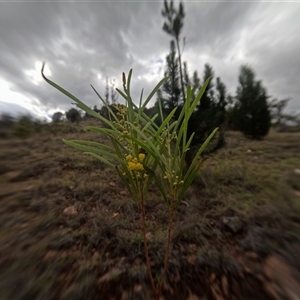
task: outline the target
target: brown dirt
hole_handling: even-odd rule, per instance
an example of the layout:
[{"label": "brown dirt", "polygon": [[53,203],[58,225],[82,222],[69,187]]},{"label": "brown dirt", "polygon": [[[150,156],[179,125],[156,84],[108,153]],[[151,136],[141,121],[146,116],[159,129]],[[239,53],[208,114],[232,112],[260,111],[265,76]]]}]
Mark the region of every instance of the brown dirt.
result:
[{"label": "brown dirt", "polygon": [[[142,238],[140,232],[140,218],[123,185],[112,170],[97,162],[62,144],[61,138],[100,140],[99,136],[84,132],[72,126],[72,132],[66,126],[64,133],[57,136],[47,133],[24,140],[10,139],[0,140],[0,165],[2,169],[0,179],[0,300],[50,299],[77,300],[84,299],[153,299],[144,263]],[[263,141],[259,142],[247,140],[237,133],[227,133],[227,146],[210,157],[179,208],[172,237],[172,251],[162,299],[205,299],[209,300],[230,299],[299,299],[300,265],[300,234],[299,175],[293,171],[300,168],[300,134],[272,134]],[[147,235],[153,272],[158,275],[162,267],[166,229],[166,210],[158,197],[155,185],[151,190],[147,207]]]}]

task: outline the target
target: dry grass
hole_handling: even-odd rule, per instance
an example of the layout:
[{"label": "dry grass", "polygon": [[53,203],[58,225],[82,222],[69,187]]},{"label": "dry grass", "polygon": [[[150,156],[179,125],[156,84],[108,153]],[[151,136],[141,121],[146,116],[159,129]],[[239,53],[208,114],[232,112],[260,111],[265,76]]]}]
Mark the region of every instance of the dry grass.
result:
[{"label": "dry grass", "polygon": [[[24,140],[19,140],[12,137],[0,140],[0,214],[0,260],[1,274],[0,299],[99,299],[99,294],[108,300],[110,295],[121,299],[149,299],[147,278],[143,255],[143,247],[137,210],[114,171],[103,164],[63,144],[60,138],[102,140],[102,136],[82,131],[84,123],[77,126],[62,124]],[[184,299],[189,291],[203,286],[202,291],[205,295],[205,276],[213,271],[222,274],[238,272],[235,256],[239,251],[254,251],[263,256],[275,252],[283,255],[300,268],[296,258],[295,244],[299,243],[300,223],[300,175],[295,173],[294,169],[300,169],[300,133],[272,133],[263,141],[247,140],[238,132],[228,132],[226,138],[227,146],[208,157],[198,177],[188,192],[175,220],[175,230],[172,238],[173,248],[169,271],[169,283],[176,272],[180,272],[182,280],[177,289],[179,299]],[[159,272],[162,264],[167,221],[165,209],[153,188],[147,204],[148,218],[148,230],[154,235],[150,244],[150,254],[154,269]],[[238,217],[242,224],[236,233],[227,229],[223,221],[224,217]],[[63,213],[67,207],[74,207],[76,214],[67,216]],[[173,299],[166,291],[165,298]],[[142,285],[143,297],[138,291]],[[193,288],[195,279],[198,284]]]}]

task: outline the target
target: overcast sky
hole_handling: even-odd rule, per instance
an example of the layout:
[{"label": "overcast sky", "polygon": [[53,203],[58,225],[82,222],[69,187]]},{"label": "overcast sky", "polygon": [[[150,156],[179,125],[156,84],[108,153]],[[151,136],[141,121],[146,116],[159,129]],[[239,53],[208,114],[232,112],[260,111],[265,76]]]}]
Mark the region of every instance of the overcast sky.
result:
[{"label": "overcast sky", "polygon": [[[91,83],[102,96],[105,92],[105,81],[107,76],[111,79],[116,79],[116,86],[121,88],[121,74],[133,69],[132,87],[134,100],[138,101],[141,89],[145,88],[143,95],[147,95],[163,76],[166,56],[169,52],[170,38],[162,29],[164,20],[161,14],[164,1],[118,1],[0,1],[0,112],[27,111],[43,117],[50,116],[57,110],[64,111],[71,107],[71,100],[43,81],[40,74],[41,62],[46,61],[46,75],[90,106],[100,105],[98,98],[92,90]],[[215,72],[226,85],[228,92],[234,96],[238,82],[239,67],[243,64],[247,64],[255,70],[257,80],[261,80],[269,95],[281,99],[288,97],[292,99],[287,108],[287,112],[300,112],[300,31],[300,1],[250,1],[246,2],[230,1],[183,1],[186,14],[182,36],[187,38],[182,60],[187,61],[190,74],[197,70],[202,79],[205,62],[211,64]],[[177,8],[179,1],[174,1]]]}]

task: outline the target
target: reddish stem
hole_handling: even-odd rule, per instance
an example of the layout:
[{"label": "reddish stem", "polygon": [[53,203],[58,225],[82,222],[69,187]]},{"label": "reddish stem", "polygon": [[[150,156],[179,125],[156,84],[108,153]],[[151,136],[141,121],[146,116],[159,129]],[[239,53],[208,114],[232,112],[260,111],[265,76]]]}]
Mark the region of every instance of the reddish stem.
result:
[{"label": "reddish stem", "polygon": [[159,296],[158,291],[155,285],[151,269],[148,246],[146,235],[146,221],[145,206],[144,202],[143,195],[141,197],[141,201],[139,206],[142,218],[141,219],[141,226],[143,235],[144,249],[144,254],[145,254],[147,270],[151,285],[155,295],[157,298],[157,300]]},{"label": "reddish stem", "polygon": [[174,215],[174,210],[172,206],[169,209],[169,217],[168,228],[167,241],[165,255],[164,262],[164,266],[162,274],[162,278],[160,284],[158,288],[158,293],[160,296],[163,286],[166,276],[167,269],[170,251],[171,237],[172,228]]}]

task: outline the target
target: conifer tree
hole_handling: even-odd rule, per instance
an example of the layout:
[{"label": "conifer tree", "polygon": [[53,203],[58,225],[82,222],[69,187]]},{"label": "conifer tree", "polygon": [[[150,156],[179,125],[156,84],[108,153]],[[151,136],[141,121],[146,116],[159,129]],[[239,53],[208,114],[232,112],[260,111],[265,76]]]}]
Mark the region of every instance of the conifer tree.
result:
[{"label": "conifer tree", "polygon": [[110,104],[109,97],[109,90],[108,77],[106,77],[105,93],[105,99],[104,99],[106,103],[107,104],[109,105]]},{"label": "conifer tree", "polygon": [[[174,8],[173,0],[170,1],[164,0],[164,9],[161,14],[167,19],[163,26],[163,30],[172,36],[176,40],[171,42],[170,53],[166,59],[167,64],[165,72],[165,76],[169,76],[170,78],[158,93],[158,101],[161,101],[165,114],[167,114],[175,107],[179,107],[173,117],[176,119],[180,114],[182,105],[185,100],[185,93],[187,86],[192,85],[194,98],[201,87],[197,71],[194,72],[192,79],[189,78],[187,62],[182,63],[181,57],[182,53],[179,45],[181,32],[183,27],[183,20],[185,15],[182,1],[180,2],[178,10]],[[194,138],[191,146],[199,145],[204,142],[209,135],[216,127],[220,127],[225,121],[226,89],[225,85],[218,78],[215,88],[213,82],[214,73],[212,67],[207,63],[204,70],[203,83],[211,76],[210,82],[199,104],[190,119],[188,126],[188,136],[195,132]],[[215,146],[210,150],[215,150],[224,144],[223,129],[217,135]],[[175,42],[177,47],[177,52],[175,48]],[[156,109],[158,107],[156,102]]]},{"label": "conifer tree", "polygon": [[245,136],[256,139],[260,139],[265,136],[268,132],[271,124],[271,118],[269,108],[267,101],[268,97],[267,94],[266,89],[262,86],[261,81],[256,81],[254,71],[250,67],[243,65],[240,69],[239,81],[239,85],[237,89],[235,109],[235,120],[237,129],[244,133]]},{"label": "conifer tree", "polygon": [[181,91],[179,81],[179,62],[176,56],[175,42],[172,40],[170,43],[170,53],[167,55],[166,60],[165,77],[169,76],[169,80],[164,83],[161,89],[158,94],[158,98],[161,102],[163,107],[166,114],[170,113],[174,108],[180,106],[180,99]]},{"label": "conifer tree", "polygon": [[[215,135],[214,142],[212,140],[210,151],[216,150],[224,144],[224,130],[223,125],[225,121],[226,92],[225,84],[221,82],[220,78],[217,78],[216,83],[216,87],[213,83],[214,79],[214,73],[213,68],[209,64],[205,64],[203,78],[203,83],[211,76],[211,80],[206,90],[201,99],[199,104],[193,114],[188,128],[188,136],[190,136],[194,131],[195,133],[193,140],[192,146],[200,144],[204,142],[209,135],[216,127],[220,128],[219,132]],[[194,73],[194,81],[196,85],[199,84],[200,86],[200,80],[197,76],[197,73]]]},{"label": "conifer tree", "polygon": [[184,3],[180,2],[178,10],[174,8],[173,1],[174,0],[171,0],[169,5],[168,0],[164,0],[164,10],[162,10],[162,14],[167,20],[167,22],[164,22],[163,29],[163,30],[174,38],[175,38],[178,53],[179,67],[180,78],[181,88],[181,94],[183,98],[183,102],[184,100],[185,94],[185,90],[181,58],[181,51],[179,43],[180,41],[180,37],[181,31],[183,27],[183,20],[185,16],[183,4]]}]

